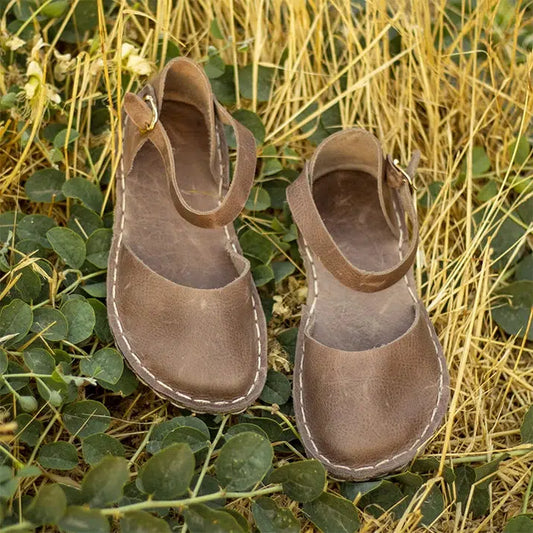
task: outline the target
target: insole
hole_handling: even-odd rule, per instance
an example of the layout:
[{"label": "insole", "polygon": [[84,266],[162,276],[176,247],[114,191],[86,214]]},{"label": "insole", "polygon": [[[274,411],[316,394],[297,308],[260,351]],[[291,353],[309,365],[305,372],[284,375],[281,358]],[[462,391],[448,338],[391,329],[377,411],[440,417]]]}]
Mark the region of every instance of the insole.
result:
[{"label": "insole", "polygon": [[[313,338],[328,346],[349,351],[360,351],[388,343],[396,339],[412,325],[415,315],[414,302],[405,277],[386,289],[373,293],[364,293],[346,287],[330,274],[318,259],[314,258],[316,268],[318,291],[315,307]],[[313,185],[314,199],[324,222],[337,245],[353,265],[368,271],[383,271],[396,265],[400,259],[398,239],[392,233],[382,212],[378,196],[376,179],[367,173],[348,170],[330,172],[319,178]]]},{"label": "insole", "polygon": [[[226,249],[227,236],[224,228],[208,229],[198,227],[183,219],[176,209],[170,196],[164,165],[157,149],[148,141],[142,147],[135,159],[132,171],[126,178],[125,224],[126,232],[124,236],[125,242],[142,261],[159,274],[179,284],[199,288],[214,288],[224,286],[238,276],[236,269]],[[178,184],[187,203],[195,209],[208,210],[218,206],[220,176],[212,176],[209,159],[209,135],[203,114],[196,107],[180,102],[164,101],[161,113],[162,121],[174,149],[175,165]]]}]

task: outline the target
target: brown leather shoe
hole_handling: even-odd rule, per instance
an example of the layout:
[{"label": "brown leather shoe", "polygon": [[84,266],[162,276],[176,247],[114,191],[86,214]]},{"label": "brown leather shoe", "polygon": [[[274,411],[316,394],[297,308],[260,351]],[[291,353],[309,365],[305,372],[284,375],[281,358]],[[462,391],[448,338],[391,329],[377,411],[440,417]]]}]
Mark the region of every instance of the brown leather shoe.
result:
[{"label": "brown leather shoe", "polygon": [[[243,410],[257,398],[263,387],[266,374],[266,324],[260,301],[251,275],[249,261],[243,257],[232,222],[243,208],[253,182],[256,162],[255,142],[251,133],[236,121],[215,99],[202,69],[190,60],[180,58],[172,61],[137,95],[127,94],[124,103],[126,117],[123,132],[123,155],[117,178],[117,193],[113,242],[109,260],[108,287],[109,320],[118,346],[137,375],[157,392],[175,402],[195,411],[230,412]],[[224,123],[233,126],[238,146],[233,178],[229,183],[229,164],[223,128]]]},{"label": "brown leather shoe", "polygon": [[[308,454],[321,461],[332,474],[344,479],[365,480],[396,470],[408,463],[438,427],[445,412],[449,396],[449,378],[441,346],[422,302],[417,298],[412,269],[417,247],[418,226],[409,184],[419,158],[418,153],[404,173],[390,158],[384,159],[379,141],[367,131],[352,129],[333,134],[321,144],[299,178],[288,189],[288,201],[300,234],[300,247],[309,278],[308,302],[302,312],[294,375],[294,402],[298,426]],[[411,227],[411,239],[408,234],[407,220]]]}]

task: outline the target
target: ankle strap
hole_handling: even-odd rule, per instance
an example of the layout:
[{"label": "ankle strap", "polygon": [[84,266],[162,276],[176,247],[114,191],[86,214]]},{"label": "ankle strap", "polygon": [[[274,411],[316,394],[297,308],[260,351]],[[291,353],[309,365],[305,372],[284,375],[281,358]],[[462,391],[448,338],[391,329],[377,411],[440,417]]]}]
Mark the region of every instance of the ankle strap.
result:
[{"label": "ankle strap", "polygon": [[[380,161],[377,176],[380,200],[387,222],[396,235],[402,237],[407,230],[405,219],[406,214],[411,226],[411,234],[407,251],[401,255],[400,261],[391,268],[380,272],[367,271],[357,267],[350,262],[339,248],[332,237],[322,219],[313,197],[312,184],[315,178],[307,165],[300,176],[287,189],[287,197],[293,218],[303,238],[304,242],[330,272],[334,276],[346,286],[365,292],[375,292],[391,286],[403,277],[410,269],[416,256],[418,240],[418,223],[411,192],[411,180],[418,162],[419,154],[415,153],[406,171],[400,170],[390,157]],[[389,190],[393,207],[397,208],[399,220],[394,224],[387,211],[383,182],[385,182]],[[316,161],[316,156],[312,162]]]},{"label": "ankle strap", "polygon": [[232,222],[242,210],[248,197],[253,184],[256,165],[256,153],[255,140],[251,132],[234,119],[213,97],[212,102],[214,110],[212,118],[232,127],[235,133],[237,148],[237,154],[232,181],[228,186],[225,176],[217,176],[222,182],[222,188],[227,190],[219,205],[212,210],[202,211],[192,208],[184,198],[177,181],[173,149],[166,131],[158,116],[158,112],[161,108],[161,102],[157,102],[155,92],[150,85],[143,90],[144,98],[132,93],[126,93],[124,101],[124,108],[127,114],[138,130],[135,135],[139,137],[139,146],[147,140],[152,142],[162,157],[169,185],[170,193],[175,206],[180,215],[194,225],[205,228],[211,228],[224,226]]}]

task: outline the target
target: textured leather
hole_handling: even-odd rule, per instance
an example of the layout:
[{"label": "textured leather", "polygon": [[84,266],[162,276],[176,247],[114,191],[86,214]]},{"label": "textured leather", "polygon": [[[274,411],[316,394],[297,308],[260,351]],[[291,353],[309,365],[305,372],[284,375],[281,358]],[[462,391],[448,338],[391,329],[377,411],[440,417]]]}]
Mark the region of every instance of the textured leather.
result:
[{"label": "textured leather", "polygon": [[[118,346],[137,375],[158,393],[178,404],[195,411],[232,412],[243,410],[257,398],[265,383],[267,362],[266,322],[247,258],[243,258],[232,222],[243,208],[253,182],[256,160],[255,143],[251,133],[235,121],[215,100],[203,70],[189,59],[180,58],[170,62],[163,71],[136,95],[127,94],[124,101],[123,154],[117,180],[114,232],[108,270],[108,312],[110,324]],[[223,127],[224,123],[234,128],[237,142],[237,158],[231,183],[229,179],[229,163]],[[158,120],[153,124],[154,113],[149,98],[155,103]]]},{"label": "textured leather", "polygon": [[[367,131],[352,129],[332,135],[318,147],[304,174],[288,188],[288,200],[300,232],[299,242],[309,281],[308,301],[303,310],[296,353],[294,377],[294,404],[298,427],[307,453],[322,462],[332,475],[345,479],[366,480],[399,469],[410,461],[438,428],[446,409],[449,397],[449,378],[441,346],[423,304],[417,296],[412,270],[418,227],[409,182],[388,157],[384,158],[378,140]],[[419,158],[416,154],[407,170],[413,174]]]}]

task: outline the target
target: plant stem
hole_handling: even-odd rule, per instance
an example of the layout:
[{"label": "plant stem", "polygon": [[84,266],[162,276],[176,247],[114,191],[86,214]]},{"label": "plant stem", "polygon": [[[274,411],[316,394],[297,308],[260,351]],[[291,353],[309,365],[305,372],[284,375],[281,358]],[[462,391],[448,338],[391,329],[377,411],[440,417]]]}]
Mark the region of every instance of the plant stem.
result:
[{"label": "plant stem", "polygon": [[2,533],[9,533],[17,531],[33,531],[34,529],[34,525],[27,521],[23,522],[2,528]]},{"label": "plant stem", "polygon": [[525,492],[524,497],[522,508],[522,514],[526,514],[529,501],[529,500],[533,486],[533,467],[530,474],[530,478]]},{"label": "plant stem", "polygon": [[247,498],[263,495],[276,493],[282,491],[282,484],[276,484],[258,490],[247,492],[229,492],[222,490],[214,493],[177,500],[149,500],[118,507],[114,508],[102,509],[101,512],[104,515],[118,515],[124,513],[145,509],[166,508],[187,507],[191,505],[224,498],[236,499]]},{"label": "plant stem", "polygon": [[533,452],[533,447],[527,447],[505,452],[490,454],[484,454],[461,457],[453,458],[450,460],[453,465],[465,463],[482,462],[503,458],[507,456],[512,457],[526,455]]}]

